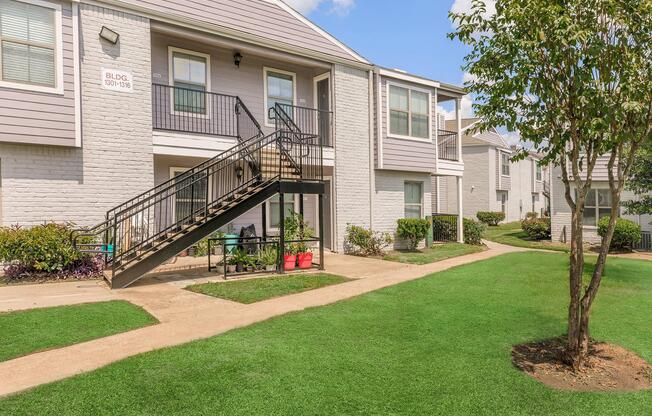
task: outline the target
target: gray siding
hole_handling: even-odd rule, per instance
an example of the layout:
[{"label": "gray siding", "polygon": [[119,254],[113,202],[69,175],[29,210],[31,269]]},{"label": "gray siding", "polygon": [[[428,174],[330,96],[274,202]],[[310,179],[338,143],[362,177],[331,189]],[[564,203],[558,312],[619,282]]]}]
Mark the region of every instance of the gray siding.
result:
[{"label": "gray siding", "polygon": [[286,44],[292,47],[299,47],[345,59],[354,59],[352,55],[321,34],[280,7],[272,2],[259,0],[126,0],[123,2],[139,7],[145,8],[157,13],[195,20],[204,24],[213,25],[259,37],[263,40]]},{"label": "gray siding", "polygon": [[62,49],[63,79],[64,95],[59,94],[36,92],[0,87],[0,141],[5,142],[75,146],[74,67],[72,13],[71,3],[52,1],[50,2],[62,5]]},{"label": "gray siding", "polygon": [[169,72],[168,47],[171,46],[211,55],[211,92],[239,96],[260,124],[265,128],[264,85],[263,68],[268,67],[296,73],[297,87],[297,105],[301,106],[314,107],[313,95],[314,87],[313,81],[314,77],[324,73],[324,69],[315,69],[256,57],[248,55],[243,60],[239,68],[233,64],[233,51],[202,44],[157,33],[152,33],[152,76],[155,83],[169,85]]},{"label": "gray siding", "polygon": [[382,145],[383,169],[418,172],[435,173],[435,161],[436,157],[435,146],[435,132],[437,128],[437,114],[435,89],[422,86],[403,81],[396,80],[395,83],[422,89],[428,89],[431,93],[431,118],[432,142],[394,138],[389,137],[388,104],[388,81],[392,82],[391,78],[383,77],[381,80],[381,112],[380,116],[381,122],[383,146]]}]

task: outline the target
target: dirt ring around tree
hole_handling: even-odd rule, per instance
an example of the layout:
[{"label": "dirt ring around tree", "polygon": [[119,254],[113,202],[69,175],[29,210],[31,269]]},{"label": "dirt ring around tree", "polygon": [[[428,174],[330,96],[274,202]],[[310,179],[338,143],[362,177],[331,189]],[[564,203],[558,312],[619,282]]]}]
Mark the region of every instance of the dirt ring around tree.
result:
[{"label": "dirt ring around tree", "polygon": [[559,338],[552,339],[514,346],[512,350],[512,362],[516,367],[530,376],[550,387],[561,390],[589,392],[628,392],[652,389],[652,365],[634,353],[619,346],[600,342],[592,343],[589,350],[589,357],[583,369],[575,372],[566,364],[562,360],[564,348],[564,338]]}]

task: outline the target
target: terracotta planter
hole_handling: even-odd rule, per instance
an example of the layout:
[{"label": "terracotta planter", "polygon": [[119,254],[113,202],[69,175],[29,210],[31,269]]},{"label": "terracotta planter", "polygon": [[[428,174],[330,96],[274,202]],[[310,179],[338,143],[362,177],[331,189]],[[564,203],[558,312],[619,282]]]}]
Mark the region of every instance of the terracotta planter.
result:
[{"label": "terracotta planter", "polygon": [[298,257],[298,265],[299,269],[308,269],[312,267],[313,253],[311,252],[307,252],[303,253],[299,253],[297,257]]},{"label": "terracotta planter", "polygon": [[295,255],[289,254],[285,254],[284,257],[284,266],[285,270],[293,270],[296,268],[297,256]]}]

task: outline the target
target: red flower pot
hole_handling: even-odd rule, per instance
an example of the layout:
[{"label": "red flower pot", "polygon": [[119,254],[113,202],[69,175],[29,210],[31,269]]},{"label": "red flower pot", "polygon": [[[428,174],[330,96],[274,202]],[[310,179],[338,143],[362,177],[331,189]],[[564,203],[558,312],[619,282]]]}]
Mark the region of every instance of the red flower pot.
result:
[{"label": "red flower pot", "polygon": [[287,270],[293,270],[296,268],[297,256],[292,254],[285,254],[284,257],[284,269]]},{"label": "red flower pot", "polygon": [[308,269],[312,267],[313,253],[311,252],[306,252],[304,253],[299,253],[298,256],[298,265],[300,269]]}]

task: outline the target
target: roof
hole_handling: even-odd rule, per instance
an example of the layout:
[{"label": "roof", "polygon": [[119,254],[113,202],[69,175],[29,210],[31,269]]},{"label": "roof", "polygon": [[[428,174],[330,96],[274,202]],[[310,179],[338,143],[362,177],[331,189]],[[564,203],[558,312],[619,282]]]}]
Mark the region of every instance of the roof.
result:
[{"label": "roof", "polygon": [[458,96],[462,96],[467,94],[464,88],[440,82],[432,79],[417,75],[411,74],[405,71],[395,69],[391,69],[382,67],[378,67],[378,71],[380,75],[392,78],[411,82],[422,85],[441,89]]},{"label": "roof", "polygon": [[[465,118],[467,119],[462,119],[463,145],[487,145],[496,147],[507,150],[510,150],[510,146],[499,132],[494,129],[470,134],[475,124],[481,120],[478,118]],[[457,131],[456,120],[446,120],[446,130],[453,131]]]},{"label": "roof", "polygon": [[187,23],[190,28],[201,30],[213,30],[223,35],[272,47],[283,47],[287,49],[308,51],[338,60],[344,60],[369,65],[370,62],[280,0],[100,0],[100,1],[140,11],[154,19],[168,20],[174,23]]}]

